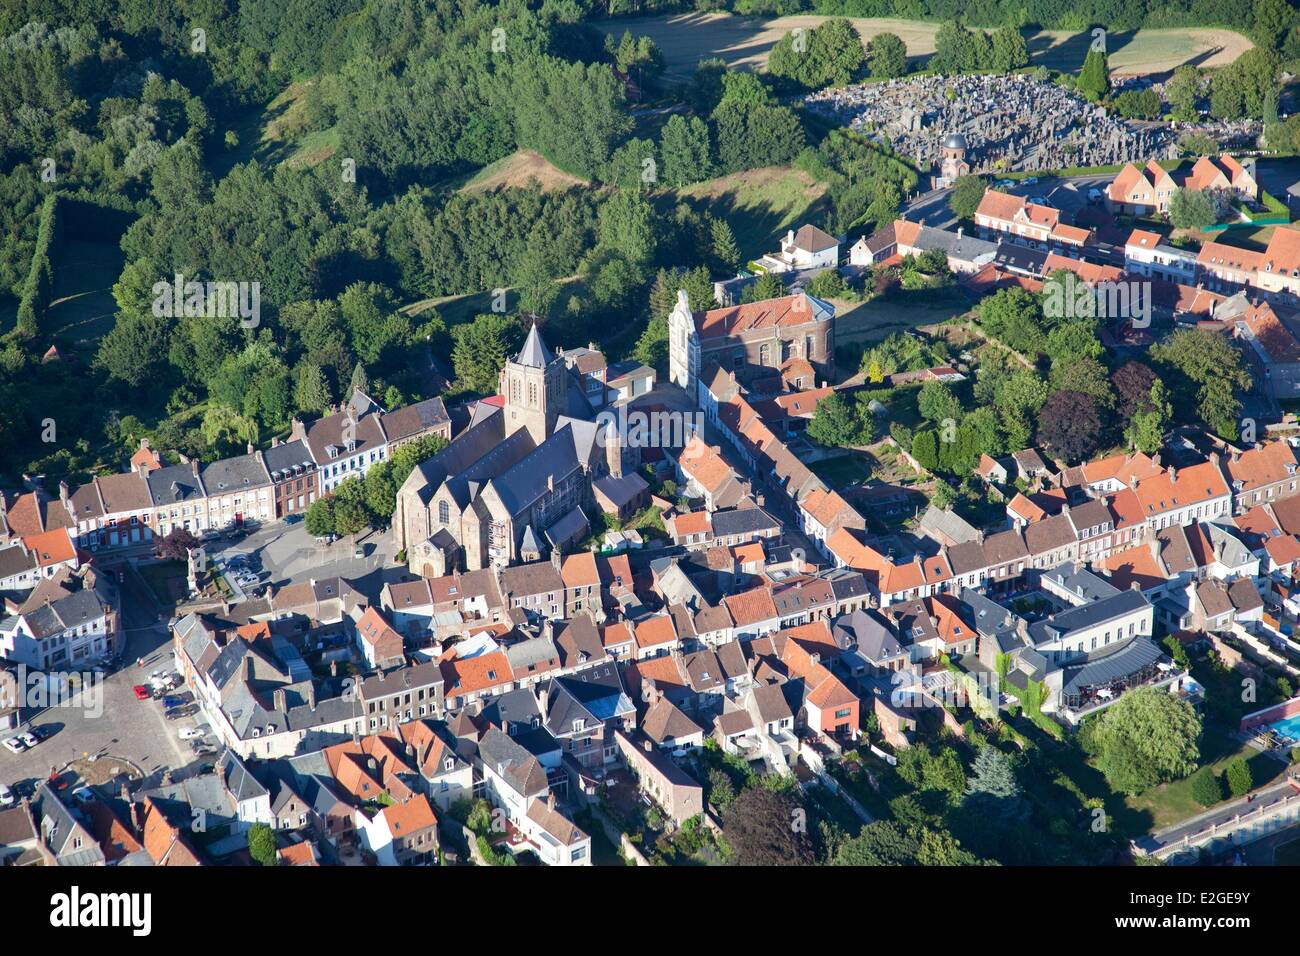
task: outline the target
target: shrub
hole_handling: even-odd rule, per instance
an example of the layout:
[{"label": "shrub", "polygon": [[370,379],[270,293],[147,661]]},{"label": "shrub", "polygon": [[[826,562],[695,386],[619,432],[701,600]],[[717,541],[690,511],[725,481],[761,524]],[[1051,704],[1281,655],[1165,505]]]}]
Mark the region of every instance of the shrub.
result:
[{"label": "shrub", "polygon": [[1205,766],[1193,776],[1191,785],[1193,798],[1203,806],[1207,807],[1219,802],[1223,799],[1222,783],[1212,772],[1209,768]]}]

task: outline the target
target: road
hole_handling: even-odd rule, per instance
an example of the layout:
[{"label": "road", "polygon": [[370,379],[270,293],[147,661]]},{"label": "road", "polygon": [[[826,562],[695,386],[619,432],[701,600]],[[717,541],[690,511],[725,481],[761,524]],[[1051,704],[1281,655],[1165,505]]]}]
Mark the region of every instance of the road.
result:
[{"label": "road", "polygon": [[1254,792],[1253,800],[1244,799],[1236,800],[1135,841],[1140,848],[1150,852],[1181,843],[1185,836],[1194,839],[1213,826],[1227,824],[1244,813],[1257,813],[1263,808],[1271,807],[1294,795],[1296,790],[1285,780]]},{"label": "road", "polygon": [[171,669],[170,641],[166,623],[134,577],[128,574],[122,589],[122,618],[126,647],[123,657],[128,663],[119,670],[102,677],[89,676],[81,692],[53,706],[25,709],[23,731],[34,729],[50,736],[31,750],[18,755],[0,749],[0,783],[31,785],[72,761],[91,755],[109,755],[127,760],[143,772],[147,782],[155,782],[165,769],[179,769],[196,762],[187,747],[177,737],[179,729],[193,720],[166,721],[159,701],[137,701],[132,690],[134,684],[147,683],[151,671]]}]

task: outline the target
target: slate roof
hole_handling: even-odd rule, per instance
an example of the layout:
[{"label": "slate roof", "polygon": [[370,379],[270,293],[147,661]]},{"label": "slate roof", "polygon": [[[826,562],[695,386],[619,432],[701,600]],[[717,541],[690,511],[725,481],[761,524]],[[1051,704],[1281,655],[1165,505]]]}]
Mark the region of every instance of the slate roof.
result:
[{"label": "slate roof", "polygon": [[260,456],[256,453],[219,460],[206,465],[201,469],[200,475],[203,488],[211,495],[219,495],[229,491],[259,488],[270,484],[270,475]]},{"label": "slate roof", "polygon": [[292,474],[297,468],[300,475],[313,471],[316,465],[309,447],[303,440],[295,440],[276,445],[261,452],[267,470],[272,474]]},{"label": "slate roof", "polygon": [[196,474],[192,464],[180,464],[152,470],[147,474],[146,479],[151,500],[154,505],[170,504],[190,501],[206,497],[201,480]]}]

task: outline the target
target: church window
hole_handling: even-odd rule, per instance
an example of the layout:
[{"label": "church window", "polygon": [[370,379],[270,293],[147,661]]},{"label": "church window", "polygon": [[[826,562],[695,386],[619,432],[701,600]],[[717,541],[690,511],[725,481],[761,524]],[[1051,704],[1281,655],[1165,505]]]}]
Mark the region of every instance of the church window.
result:
[{"label": "church window", "polygon": [[766,367],[769,363],[770,351],[768,344],[762,344],[759,348],[759,364]]},{"label": "church window", "polygon": [[814,340],[812,336],[807,336],[805,339],[805,359],[811,361],[814,356]]},{"label": "church window", "polygon": [[438,503],[439,522],[444,525],[448,525],[450,520],[448,503],[444,500],[443,500]]},{"label": "church window", "polygon": [[537,392],[536,383],[530,381],[528,391],[528,403],[530,407],[536,407],[537,403]]}]

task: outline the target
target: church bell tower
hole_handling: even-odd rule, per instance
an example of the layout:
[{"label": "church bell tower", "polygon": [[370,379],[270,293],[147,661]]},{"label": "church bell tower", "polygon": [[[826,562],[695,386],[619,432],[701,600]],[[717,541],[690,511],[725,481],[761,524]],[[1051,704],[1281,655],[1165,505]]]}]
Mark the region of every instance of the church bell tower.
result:
[{"label": "church bell tower", "polygon": [[534,323],[520,352],[514,359],[508,359],[501,374],[501,389],[504,399],[505,427],[507,436],[522,428],[528,429],[535,443],[539,445],[552,433],[558,413],[565,405],[565,377],[567,373],[563,360],[554,356],[546,346]]}]

